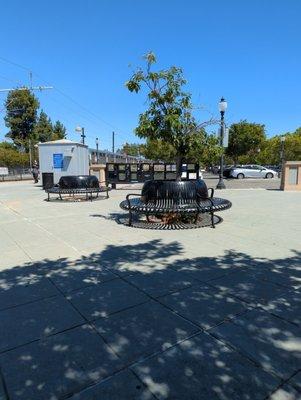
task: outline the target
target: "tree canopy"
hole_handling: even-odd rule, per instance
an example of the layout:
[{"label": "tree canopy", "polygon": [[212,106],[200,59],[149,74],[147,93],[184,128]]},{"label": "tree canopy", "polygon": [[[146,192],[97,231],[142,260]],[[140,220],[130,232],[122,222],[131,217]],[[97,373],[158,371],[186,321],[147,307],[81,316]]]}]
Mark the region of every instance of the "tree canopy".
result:
[{"label": "tree canopy", "polygon": [[41,110],[39,117],[35,125],[33,135],[37,142],[46,142],[52,140],[53,128],[51,121],[51,120],[43,110]]},{"label": "tree canopy", "polygon": [[231,157],[236,165],[240,156],[249,155],[255,157],[258,153],[266,139],[265,130],[265,126],[260,124],[254,123],[250,123],[245,120],[232,124],[229,131],[229,144],[227,149],[226,154]]},{"label": "tree canopy", "polygon": [[147,89],[147,97],[148,107],[146,111],[140,114],[138,125],[135,131],[138,137],[147,139],[147,143],[152,144],[160,144],[164,146],[167,151],[175,157],[177,168],[177,179],[180,180],[181,174],[181,163],[193,155],[201,153],[206,143],[206,133],[203,128],[203,125],[198,123],[193,114],[194,108],[191,99],[191,94],[183,90],[183,86],[187,83],[184,78],[182,69],[174,66],[167,69],[157,71],[153,71],[152,67],[156,62],[156,56],[151,52],[145,55],[146,65],[144,69],[139,68],[133,74],[129,81],[126,82],[126,86],[130,92],[138,93],[143,89]]},{"label": "tree canopy", "polygon": [[54,125],[53,124],[52,140],[57,140],[66,138],[66,129],[64,125],[59,121],[56,121]]},{"label": "tree canopy", "polygon": [[42,109],[38,117],[38,110],[40,105],[38,100],[32,92],[28,89],[24,88],[10,91],[8,94],[5,104],[6,110],[5,123],[9,130],[6,137],[10,138],[19,149],[24,149],[27,151],[29,147],[29,138],[34,143],[39,142],[43,142],[51,140],[63,139],[66,135],[66,129],[62,123],[58,120],[53,126],[51,120]]},{"label": "tree canopy", "polygon": [[9,132],[5,136],[11,139],[20,148],[24,148],[28,149],[28,139],[32,137],[34,128],[36,123],[37,113],[39,106],[39,101],[30,90],[26,89],[21,90],[14,90],[9,92],[5,104],[6,110],[5,123],[9,130]]}]

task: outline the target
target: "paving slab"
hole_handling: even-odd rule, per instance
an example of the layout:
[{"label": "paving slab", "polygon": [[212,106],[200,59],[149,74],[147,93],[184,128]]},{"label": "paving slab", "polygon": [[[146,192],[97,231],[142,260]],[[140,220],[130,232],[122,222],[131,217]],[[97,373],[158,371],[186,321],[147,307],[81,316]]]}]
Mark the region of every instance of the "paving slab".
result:
[{"label": "paving slab", "polygon": [[12,308],[4,310],[0,312],[0,351],[7,350],[30,342],[31,341],[65,330],[80,324],[85,323],[83,319],[74,309],[63,296],[58,296],[38,301]]},{"label": "paving slab", "polygon": [[177,271],[182,272],[190,273],[193,278],[205,283],[210,281],[230,274],[239,271],[239,267],[235,266],[232,261],[231,264],[220,264],[212,258],[206,257],[198,257],[194,258],[180,260],[176,260],[171,266],[171,268]]},{"label": "paving slab", "polygon": [[156,397],[161,400],[166,399],[181,400],[185,399],[194,400],[222,400],[263,400],[281,381],[264,371],[220,342],[203,333],[187,340],[159,355],[146,360],[132,367],[134,371]]},{"label": "paving slab", "polygon": [[171,294],[160,298],[160,302],[164,304],[182,316],[197,324],[203,329],[207,329],[216,325],[229,318],[232,318],[236,315],[245,312],[247,309],[245,304],[237,299],[231,297],[226,294],[203,284],[191,287],[176,293]]},{"label": "paving slab", "polygon": [[164,350],[173,344],[188,337],[199,330],[196,326],[184,320],[156,302],[152,301],[147,303],[140,305],[111,316],[97,320],[94,324],[98,331],[115,352],[128,364],[150,355],[158,351]]},{"label": "paving slab", "polygon": [[170,269],[162,269],[164,270],[155,271],[152,273],[143,274],[139,273],[134,274],[125,276],[124,279],[137,287],[153,297],[159,297],[169,293],[177,291],[185,288],[190,286],[194,284],[199,284],[199,282],[192,278],[191,275],[184,272],[180,272],[174,271]]},{"label": "paving slab", "polygon": [[252,305],[263,305],[285,293],[287,290],[287,288],[278,285],[274,283],[268,282],[258,279],[254,278],[251,272],[245,272],[241,271],[234,274],[229,275],[210,281],[210,284],[214,286],[220,290],[235,296],[243,300]]},{"label": "paving slab", "polygon": [[301,399],[301,395],[299,391],[298,393],[294,388],[287,384],[285,384],[275,392],[267,399],[270,400],[299,400]]},{"label": "paving slab", "polygon": [[42,243],[40,246],[30,247],[26,249],[26,250],[32,260],[38,261],[47,259],[48,260],[57,260],[62,258],[77,259],[79,258],[81,253],[74,248],[64,243],[56,244],[58,243],[52,243],[54,244],[44,246]]},{"label": "paving slab", "polygon": [[111,314],[122,310],[145,302],[149,300],[149,298],[132,286],[119,278],[114,280],[93,286],[87,287],[78,291],[73,292],[68,295],[68,298],[80,312],[83,315],[89,320],[93,320],[101,317],[105,317]]},{"label": "paving slab", "polygon": [[261,310],[255,309],[244,314],[229,322],[225,323],[209,330],[214,336],[224,341],[256,362],[266,370],[271,371],[282,378],[287,379],[293,374],[301,368],[301,350],[300,329],[294,325]]},{"label": "paving slab", "polygon": [[88,385],[103,379],[121,369],[123,365],[118,358],[95,331],[88,325],[84,325],[36,342],[23,346],[0,355],[0,364],[6,384],[10,400],[55,400],[79,391],[83,389]]},{"label": "paving slab", "polygon": [[155,398],[142,382],[138,380],[134,374],[130,370],[125,370],[111,377],[100,383],[77,394],[72,396],[71,400],[120,400],[121,398],[131,400],[156,400]]},{"label": "paving slab", "polygon": [[254,278],[278,284],[279,285],[285,286],[291,289],[297,289],[301,288],[301,264],[299,263],[297,264],[288,260],[282,263],[281,259],[278,262],[274,262],[264,263],[267,265],[263,268],[259,268],[258,269],[259,265],[253,265],[246,270],[246,272],[252,273]]},{"label": "paving slab", "polygon": [[27,253],[22,249],[16,245],[15,248],[10,248],[7,250],[1,251],[0,267],[0,271],[1,271],[5,269],[11,268],[17,265],[20,265],[29,261],[31,261],[31,259],[28,253]]},{"label": "paving slab", "polygon": [[115,274],[97,264],[92,264],[80,263],[69,263],[63,266],[56,266],[50,270],[47,271],[47,275],[52,281],[62,292],[67,293],[73,290],[79,289],[85,287],[85,286],[96,285],[100,283],[112,280],[118,278]]},{"label": "paving slab", "polygon": [[7,308],[19,305],[40,299],[44,298],[58,295],[59,293],[53,284],[47,279],[42,277],[40,278],[27,279],[26,277],[22,277],[7,281],[1,278],[1,271],[0,273],[0,311]]},{"label": "paving slab", "polygon": [[266,311],[295,324],[301,327],[301,291],[296,291],[288,290],[281,295],[275,300],[270,302],[266,305],[262,306]]}]

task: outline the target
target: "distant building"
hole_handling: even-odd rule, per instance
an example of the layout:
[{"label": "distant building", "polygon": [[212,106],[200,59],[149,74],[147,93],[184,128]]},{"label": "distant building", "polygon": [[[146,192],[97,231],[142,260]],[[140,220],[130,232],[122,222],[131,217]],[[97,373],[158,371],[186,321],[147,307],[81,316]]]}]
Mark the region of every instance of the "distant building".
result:
[{"label": "distant building", "polygon": [[[141,157],[130,156],[125,154],[119,153],[115,153],[105,150],[99,150],[98,153],[98,159],[100,164],[111,163],[113,162],[118,163],[133,163],[146,162],[146,160],[141,158]],[[93,164],[97,163],[97,150],[93,148],[89,148],[89,155],[90,163]]]}]

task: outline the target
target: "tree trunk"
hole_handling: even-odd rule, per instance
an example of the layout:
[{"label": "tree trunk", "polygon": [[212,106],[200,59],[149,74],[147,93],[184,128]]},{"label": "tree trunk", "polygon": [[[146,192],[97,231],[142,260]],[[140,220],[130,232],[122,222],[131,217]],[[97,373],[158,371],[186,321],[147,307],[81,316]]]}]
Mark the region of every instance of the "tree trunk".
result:
[{"label": "tree trunk", "polygon": [[176,157],[176,181],[181,181],[182,172],[182,168],[183,158],[184,160],[183,156],[180,155]]}]

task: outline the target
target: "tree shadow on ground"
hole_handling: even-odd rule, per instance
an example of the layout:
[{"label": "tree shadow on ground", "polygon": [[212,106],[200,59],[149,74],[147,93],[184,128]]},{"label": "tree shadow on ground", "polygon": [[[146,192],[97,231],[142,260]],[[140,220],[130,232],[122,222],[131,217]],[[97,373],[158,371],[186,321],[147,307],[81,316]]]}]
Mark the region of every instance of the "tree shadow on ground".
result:
[{"label": "tree shadow on ground", "polygon": [[62,399],[67,398],[92,399],[114,399],[122,391],[124,399],[238,399],[243,400],[264,399],[285,381],[289,380],[292,390],[300,390],[300,383],[293,377],[301,367],[299,342],[301,323],[300,311],[301,253],[295,251],[291,257],[275,259],[257,258],[232,250],[218,257],[204,257],[186,258],[181,244],[176,241],[168,243],[155,239],[141,244],[116,246],[111,244],[103,251],[76,259],[42,260],[0,271],[0,369],[4,390],[9,399]]}]

